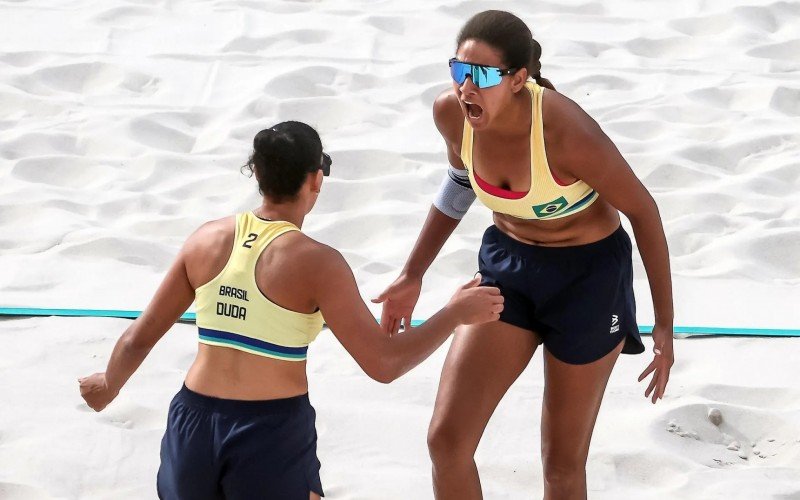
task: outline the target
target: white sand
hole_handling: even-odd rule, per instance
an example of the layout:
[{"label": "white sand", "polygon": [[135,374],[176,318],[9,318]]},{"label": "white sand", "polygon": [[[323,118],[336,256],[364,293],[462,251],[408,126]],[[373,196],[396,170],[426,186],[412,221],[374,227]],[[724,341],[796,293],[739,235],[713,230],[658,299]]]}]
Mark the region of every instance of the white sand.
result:
[{"label": "white sand", "polygon": [[[778,328],[800,328],[800,167],[798,120],[800,113],[800,5],[795,2],[610,2],[298,1],[53,1],[0,3],[0,306],[142,309],[184,238],[202,222],[257,205],[254,181],[239,174],[255,132],[278,121],[295,118],[316,125],[334,159],[333,173],[304,231],[342,251],[352,266],[367,300],[395,278],[417,235],[444,170],[444,146],[431,120],[431,102],[448,83],[447,65],[458,29],[471,14],[490,7],[510,9],[527,21],[544,47],[543,74],[599,121],[659,203],[670,245],[675,286],[676,325]],[[652,407],[635,379],[650,358],[624,356],[614,372],[595,432],[587,470],[591,499],[800,498],[800,339],[676,339],[677,360],[665,400]],[[196,335],[192,325],[174,326],[110,408],[93,415],[80,401],[75,378],[104,368],[113,343],[129,322],[109,319],[33,318],[0,321],[0,498],[152,498],[167,405],[194,357]],[[312,400],[317,409],[323,485],[330,498],[365,499],[432,498],[425,436],[445,349],[388,388],[366,378],[329,333],[311,347],[309,367]],[[539,497],[542,486],[538,428],[542,389],[540,352],[494,414],[477,456],[487,499]],[[424,319],[474,272],[480,236],[491,220],[488,210],[475,204],[428,274],[417,316]],[[647,281],[637,252],[635,270],[641,324],[653,323]],[[706,419],[711,407],[722,411],[720,428]]]}]

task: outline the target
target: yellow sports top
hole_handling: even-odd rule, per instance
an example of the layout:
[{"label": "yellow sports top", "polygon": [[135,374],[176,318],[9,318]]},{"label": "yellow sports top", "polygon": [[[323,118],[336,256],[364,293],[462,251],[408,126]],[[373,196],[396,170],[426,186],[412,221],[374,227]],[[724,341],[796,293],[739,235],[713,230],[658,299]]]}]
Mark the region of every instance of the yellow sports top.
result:
[{"label": "yellow sports top", "polygon": [[266,221],[249,212],[237,214],[233,249],[230,258],[221,272],[212,280],[196,289],[196,320],[199,330],[199,342],[204,344],[231,348],[262,356],[289,361],[304,361],[307,356],[307,346],[316,338],[323,326],[323,318],[319,311],[310,314],[291,311],[276,304],[263,295],[256,283],[255,269],[258,258],[271,242],[282,234],[300,230],[291,223],[283,221]]},{"label": "yellow sports top", "polygon": [[[587,184],[580,180],[568,185],[564,185],[558,182],[551,173],[546,156],[542,120],[542,97],[545,89],[532,81],[527,81],[526,86],[531,95],[532,107],[532,121],[530,134],[531,146],[531,186],[529,192],[519,192],[511,191],[494,186],[482,179],[474,170],[472,153],[473,147],[473,129],[465,118],[461,150],[461,158],[467,171],[473,190],[484,205],[493,211],[523,219],[556,219],[571,215],[587,208],[598,198],[598,194]],[[491,168],[487,165],[482,165],[482,169]]]}]

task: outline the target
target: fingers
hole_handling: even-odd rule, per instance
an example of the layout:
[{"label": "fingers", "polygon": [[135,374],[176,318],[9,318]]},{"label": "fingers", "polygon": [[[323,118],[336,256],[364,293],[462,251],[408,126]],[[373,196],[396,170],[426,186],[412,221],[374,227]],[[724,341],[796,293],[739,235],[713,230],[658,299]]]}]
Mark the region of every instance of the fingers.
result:
[{"label": "fingers", "polygon": [[481,280],[481,277],[479,273],[478,275],[470,281],[461,286],[461,289],[468,289],[476,287],[480,284]]},{"label": "fingers", "polygon": [[638,378],[638,382],[640,382],[645,379],[648,375],[654,371],[656,367],[656,362],[654,359],[648,366],[640,375]]},{"label": "fingers", "polygon": [[394,335],[398,333],[400,325],[400,319],[394,318],[391,320],[389,334]]},{"label": "fingers", "polygon": [[386,292],[382,292],[378,297],[371,299],[371,302],[376,304],[381,303],[383,303],[386,299]]},{"label": "fingers", "polygon": [[391,329],[391,319],[389,315],[388,314],[387,315],[385,310],[383,310],[380,319],[380,324],[381,328],[384,332],[389,333]]},{"label": "fingers", "polygon": [[[658,374],[655,374],[652,379],[650,383],[645,392],[645,397],[649,397],[651,392],[652,392],[658,381]],[[652,401],[655,402],[655,396]]]},{"label": "fingers", "polygon": [[656,391],[659,399],[663,399],[663,397],[669,378],[669,372],[665,371],[661,376]]},{"label": "fingers", "polygon": [[653,395],[653,404],[659,399],[663,399],[663,396],[665,388],[666,382],[665,377],[661,376],[657,385],[655,391]]}]

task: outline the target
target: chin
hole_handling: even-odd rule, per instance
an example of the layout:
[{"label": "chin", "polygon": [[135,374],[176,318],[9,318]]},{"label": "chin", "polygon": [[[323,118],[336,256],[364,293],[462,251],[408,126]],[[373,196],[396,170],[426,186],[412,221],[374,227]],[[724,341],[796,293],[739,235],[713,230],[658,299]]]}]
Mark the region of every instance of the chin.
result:
[{"label": "chin", "polygon": [[483,130],[487,129],[490,124],[490,117],[484,113],[480,118],[476,120],[467,116],[464,116],[474,131],[475,130]]}]

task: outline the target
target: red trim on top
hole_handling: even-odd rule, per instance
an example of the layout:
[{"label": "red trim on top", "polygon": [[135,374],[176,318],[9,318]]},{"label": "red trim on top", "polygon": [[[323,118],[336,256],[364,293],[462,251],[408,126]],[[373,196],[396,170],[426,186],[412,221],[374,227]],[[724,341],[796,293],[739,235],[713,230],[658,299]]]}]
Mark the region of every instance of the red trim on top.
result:
[{"label": "red trim on top", "polygon": [[473,175],[477,183],[481,189],[491,195],[506,199],[522,199],[529,193],[523,192],[509,190],[492,185],[478,176],[477,172],[473,171]]},{"label": "red trim on top", "polygon": [[555,181],[555,182],[561,186],[567,186],[571,185],[571,184],[564,182],[558,178],[552,170],[551,168],[550,172],[552,177]]}]

